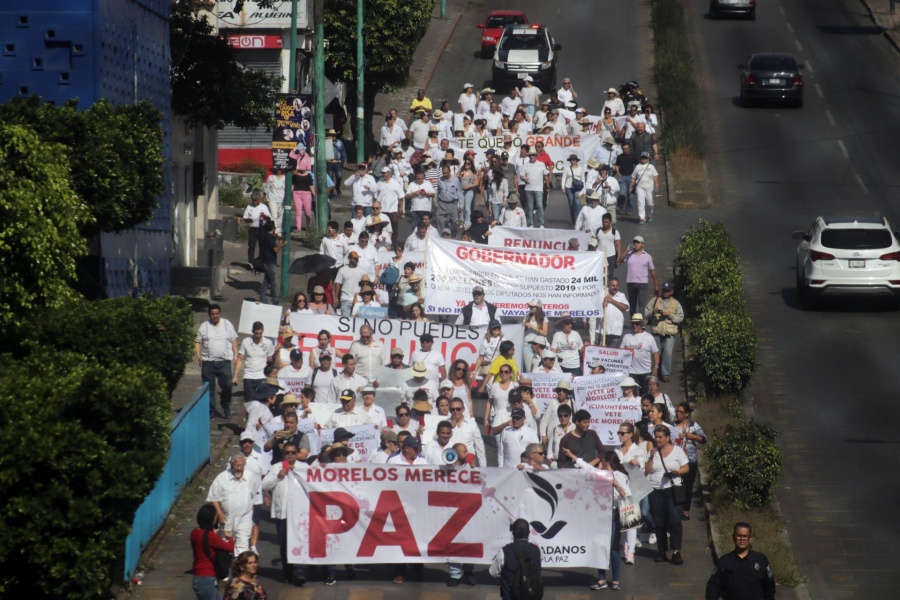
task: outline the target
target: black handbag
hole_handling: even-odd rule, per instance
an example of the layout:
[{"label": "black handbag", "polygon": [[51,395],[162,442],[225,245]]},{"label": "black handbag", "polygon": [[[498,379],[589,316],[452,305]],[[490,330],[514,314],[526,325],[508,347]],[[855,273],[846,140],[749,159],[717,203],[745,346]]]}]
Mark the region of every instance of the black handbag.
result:
[{"label": "black handbag", "polygon": [[207,530],[204,533],[203,542],[204,552],[213,564],[215,574],[217,579],[226,579],[230,573],[231,564],[233,560],[233,554],[222,550],[217,550],[215,555],[211,555],[208,538],[211,531]]},{"label": "black handbag", "polygon": [[[686,503],[687,499],[686,490],[682,484],[675,484],[673,478],[666,471],[666,475],[673,484],[670,488],[673,499],[673,504],[678,505],[682,505]],[[658,453],[659,458],[664,471],[665,473],[665,465],[661,453]]]}]

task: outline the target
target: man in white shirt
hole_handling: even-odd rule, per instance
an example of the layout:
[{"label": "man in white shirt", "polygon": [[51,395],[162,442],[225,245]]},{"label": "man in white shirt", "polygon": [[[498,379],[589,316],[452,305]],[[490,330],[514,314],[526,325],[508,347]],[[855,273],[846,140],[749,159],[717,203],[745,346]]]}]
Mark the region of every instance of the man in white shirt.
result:
[{"label": "man in white shirt", "polygon": [[519,201],[518,194],[514,192],[508,196],[507,201],[508,206],[502,209],[499,218],[495,223],[503,226],[516,227],[527,227],[527,222],[525,212],[519,205]]},{"label": "man in white shirt", "polygon": [[288,563],[287,532],[288,527],[287,520],[288,482],[287,475],[291,472],[298,473],[309,468],[308,464],[298,459],[299,448],[294,442],[284,443],[284,452],[286,464],[274,465],[263,480],[263,489],[271,493],[271,517],[276,523],[277,536],[279,544],[283,576],[286,581],[298,585],[302,585],[306,582],[304,565]]},{"label": "man in white shirt", "polygon": [[356,367],[355,372],[360,376],[364,378],[370,383],[376,382],[378,370],[385,361],[384,350],[384,345],[381,340],[374,338],[373,328],[366,324],[359,328],[359,340],[354,341],[349,348],[349,354],[353,356],[356,362]]},{"label": "man in white shirt", "polygon": [[388,459],[387,464],[394,465],[412,466],[417,465],[427,465],[428,463],[424,457],[420,453],[422,447],[418,438],[411,435],[404,439],[401,446],[400,453]]},{"label": "man in white shirt", "polygon": [[344,253],[345,247],[339,236],[338,230],[339,226],[338,222],[333,220],[328,222],[326,235],[322,239],[320,246],[319,253],[332,258],[336,261],[336,265],[342,264],[344,259]]},{"label": "man in white shirt", "polygon": [[519,97],[519,90],[514,87],[509,90],[508,96],[501,101],[501,113],[511,118],[515,112],[516,108],[523,102]]},{"label": "man in white shirt", "polygon": [[195,360],[201,368],[202,382],[209,384],[210,416],[218,415],[216,408],[216,383],[221,389],[221,404],[225,418],[231,417],[230,407],[232,392],[232,382],[233,362],[238,354],[237,333],[232,323],[226,319],[221,319],[221,307],[217,304],[210,304],[208,308],[209,319],[200,325],[195,340]]},{"label": "man in white shirt", "polygon": [[414,396],[415,392],[421,389],[427,392],[429,403],[435,404],[439,393],[437,380],[433,378],[429,377],[430,372],[423,361],[413,363],[411,371],[412,377],[401,384],[401,402],[411,406],[414,400]]},{"label": "man in white shirt", "polygon": [[243,455],[237,454],[231,458],[229,468],[217,476],[210,487],[206,500],[212,504],[225,530],[234,533],[235,554],[249,550],[252,527],[253,506],[261,488],[261,481],[254,471],[245,469],[246,459]]},{"label": "man in white shirt", "polygon": [[557,99],[563,105],[569,102],[576,102],[578,97],[577,93],[574,89],[569,78],[564,78],[562,86],[557,92]]},{"label": "man in white shirt", "polygon": [[245,396],[245,402],[250,400],[254,393],[257,385],[265,381],[265,375],[264,370],[267,364],[271,361],[274,354],[274,348],[271,342],[263,337],[264,327],[262,322],[257,321],[252,324],[252,337],[246,338],[241,342],[232,380],[232,385],[237,385],[238,377],[243,365],[244,369],[243,385]]},{"label": "man in white shirt", "polygon": [[526,412],[521,408],[516,408],[511,411],[511,418],[512,424],[504,429],[500,437],[500,444],[499,453],[503,455],[502,465],[507,468],[515,468],[521,461],[521,456],[528,444],[533,443],[539,443],[537,431],[530,427],[526,427]]},{"label": "man in white shirt", "polygon": [[451,437],[452,439],[452,427],[449,421],[441,421],[437,426],[436,439],[426,442],[423,449],[424,458],[428,464],[435,465],[441,465],[445,464],[443,460],[443,453],[445,449],[452,448]]},{"label": "man in white shirt", "polygon": [[317,402],[328,403],[334,403],[337,399],[332,390],[332,384],[338,374],[336,369],[332,368],[332,356],[330,352],[324,351],[318,357],[319,363],[319,367],[310,374],[308,382],[315,392]]},{"label": "man in white shirt", "polygon": [[598,241],[598,251],[604,252],[608,263],[608,271],[607,276],[610,277],[614,274],[618,257],[621,253],[621,237],[619,231],[615,229],[612,223],[612,215],[609,214],[602,216],[600,229],[592,232]]},{"label": "man in white shirt", "polygon": [[406,195],[406,199],[410,199],[410,211],[414,227],[418,228],[424,212],[430,212],[432,209],[432,200],[436,194],[434,186],[430,182],[425,180],[425,175],[424,170],[420,170],[416,175],[415,181],[408,185]]},{"label": "man in white shirt", "polygon": [[347,264],[347,254],[349,254],[351,247],[357,243],[357,234],[354,230],[354,227],[352,221],[346,221],[344,224],[344,231],[338,237],[338,239],[343,248],[343,254],[337,266]]},{"label": "man in white shirt", "polygon": [[[619,347],[622,337],[625,319],[625,315],[629,313],[630,309],[630,305],[627,296],[619,290],[620,281],[615,277],[610,277],[608,285],[608,290],[603,300],[604,313],[603,320],[603,330],[606,335],[604,345],[610,347]],[[602,337],[598,342],[602,341]]]},{"label": "man in white shirt", "polygon": [[424,150],[431,124],[429,114],[426,110],[419,113],[419,118],[411,123],[407,132],[407,136],[411,143],[412,147],[416,150]]},{"label": "man in white shirt", "polygon": [[339,398],[342,406],[331,415],[326,422],[324,428],[329,429],[359,425],[371,423],[368,413],[361,406],[357,406],[356,399],[357,390],[351,389],[344,389],[340,394]]},{"label": "man in white shirt", "polygon": [[[402,179],[395,178],[394,173],[389,166],[382,169],[382,181],[378,182],[376,201],[381,207],[382,214],[387,216],[390,222],[390,236],[393,244],[397,241],[395,233],[398,229],[399,222],[398,215],[401,219],[404,215],[405,194]],[[373,213],[375,203],[373,201]],[[371,223],[367,221],[367,226]]]},{"label": "man in white shirt", "polygon": [[365,216],[371,214],[371,206],[377,191],[377,183],[372,175],[368,173],[366,163],[362,162],[358,164],[358,170],[350,177],[344,181],[344,186],[352,188],[353,194],[352,207],[363,206]]},{"label": "man in white shirt", "polygon": [[643,328],[643,315],[637,311],[631,318],[632,331],[623,336],[620,343],[620,348],[627,348],[633,350],[633,357],[631,366],[629,370],[629,375],[638,382],[641,387],[641,393],[647,393],[646,381],[649,376],[658,374],[660,361],[659,349],[653,336]]},{"label": "man in white shirt", "polygon": [[[473,301],[467,304],[461,311],[455,323],[458,325],[472,325],[476,326],[490,324],[493,328],[493,323],[496,312],[496,307],[492,304],[485,301],[485,294],[484,289],[480,286],[476,286],[472,288]],[[499,320],[495,322],[500,326]]]},{"label": "man in white shirt", "polygon": [[[524,163],[520,175],[525,185],[525,211],[527,226],[544,228],[544,211],[542,199],[545,184],[549,185],[550,179],[549,172],[545,164],[537,160],[537,153],[536,149],[529,149],[528,154],[528,162]],[[533,211],[537,211],[537,215],[533,216]]]},{"label": "man in white shirt", "polygon": [[369,277],[372,281],[375,277],[378,255],[375,246],[370,243],[370,234],[366,231],[362,231],[357,238],[357,243],[351,247],[351,253],[356,253],[359,257],[358,265],[364,275]]},{"label": "man in white shirt", "polygon": [[347,317],[351,316],[353,301],[361,279],[365,272],[359,265],[360,255],[355,251],[350,251],[347,256],[347,263],[338,270],[334,283],[334,288],[335,308],[340,309],[341,316]]},{"label": "man in white shirt", "polygon": [[523,78],[524,86],[521,90],[521,103],[525,108],[528,115],[533,116],[540,105],[540,97],[542,93],[542,90],[533,84],[533,78],[529,75]]},{"label": "man in white shirt", "polygon": [[600,196],[599,191],[595,189],[588,196],[588,204],[582,207],[577,217],[574,230],[583,231],[592,235],[601,225],[602,219],[608,212],[600,206]]},{"label": "man in white shirt", "polygon": [[[382,213],[382,204],[380,200],[376,199],[373,203],[373,214],[366,218],[366,228],[370,235],[371,244],[378,250],[384,249],[391,250],[393,243],[393,228],[390,216]],[[399,195],[403,195],[402,187],[399,186],[394,179],[391,171],[387,166],[383,170],[383,176],[391,180],[390,182],[383,180],[378,184],[380,190],[382,185],[387,183],[391,183],[400,188]],[[396,209],[393,217],[396,219]]]},{"label": "man in white shirt", "polygon": [[363,377],[355,373],[356,369],[356,360],[354,356],[347,352],[342,359],[344,368],[334,379],[332,383],[332,398],[339,398],[344,391],[348,389],[356,393],[360,392],[369,382]]},{"label": "man in white shirt", "polygon": [[262,197],[261,193],[255,191],[251,196],[251,202],[245,209],[243,216],[243,221],[249,226],[248,247],[248,262],[252,267],[256,260],[256,248],[263,233],[259,216],[264,215],[267,219],[271,220],[271,214],[268,207],[261,203]]},{"label": "man in white shirt", "polygon": [[397,122],[393,115],[389,114],[385,116],[385,123],[381,129],[381,133],[380,144],[385,152],[390,152],[395,146],[399,146],[400,142],[406,137],[405,131]]},{"label": "man in white shirt", "polygon": [[481,118],[485,119],[485,128],[494,135],[496,135],[498,130],[502,124],[502,119],[503,115],[499,108],[499,105],[495,102],[490,103],[489,111]]},{"label": "man in white shirt", "polygon": [[479,467],[487,467],[484,442],[479,428],[475,420],[466,417],[464,400],[455,397],[450,403],[450,421],[452,430],[451,444],[461,443],[466,446],[467,451],[475,455]]},{"label": "man in white shirt", "polygon": [[540,110],[536,111],[532,120],[535,129],[539,131],[544,125],[547,122],[550,108],[550,104],[549,100],[542,100],[541,103]]},{"label": "man in white shirt", "polygon": [[305,386],[312,372],[311,368],[304,364],[302,351],[295,347],[289,354],[290,362],[287,366],[280,369],[277,374],[280,387],[299,397],[301,391]]},{"label": "man in white shirt", "polygon": [[428,332],[419,337],[420,347],[411,354],[411,361],[414,363],[422,362],[430,372],[430,377],[437,383],[441,380],[446,379],[446,362],[442,353],[438,350],[434,349],[434,336]]}]

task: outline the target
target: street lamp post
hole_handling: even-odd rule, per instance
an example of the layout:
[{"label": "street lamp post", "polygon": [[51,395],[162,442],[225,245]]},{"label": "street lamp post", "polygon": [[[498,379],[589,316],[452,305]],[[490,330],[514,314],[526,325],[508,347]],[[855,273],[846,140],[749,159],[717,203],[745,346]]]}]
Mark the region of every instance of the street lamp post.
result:
[{"label": "street lamp post", "polygon": [[363,35],[364,13],[364,0],[357,0],[357,163],[365,162],[365,155],[364,148],[365,138],[364,95],[364,44]]},{"label": "street lamp post", "polygon": [[314,0],[314,54],[315,58],[314,71],[314,133],[315,137],[314,144],[316,183],[316,223],[319,230],[324,230],[328,219],[328,193],[326,165],[324,112],[325,102],[324,83],[325,79],[324,72],[325,65],[324,56],[324,0]]},{"label": "street lamp post", "polygon": [[[298,0],[292,0],[290,43],[290,53],[288,83],[289,91],[294,92],[299,89],[297,83],[296,61],[297,47],[297,34]],[[292,211],[292,176],[289,171],[285,176],[285,193],[283,203],[283,234],[286,241],[290,242]],[[290,254],[290,244],[288,243],[283,246],[281,253],[281,299],[284,301],[288,300],[290,295],[289,282]]]}]

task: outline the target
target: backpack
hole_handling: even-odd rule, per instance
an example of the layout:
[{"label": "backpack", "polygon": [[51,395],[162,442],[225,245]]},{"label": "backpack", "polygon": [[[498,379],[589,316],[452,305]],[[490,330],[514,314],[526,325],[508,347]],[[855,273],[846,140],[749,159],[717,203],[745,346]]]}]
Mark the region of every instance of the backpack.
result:
[{"label": "backpack", "polygon": [[233,554],[222,550],[217,550],[214,556],[210,554],[209,538],[210,530],[204,531],[203,544],[204,552],[213,565],[216,578],[221,580],[229,577],[231,564],[233,560]]},{"label": "backpack", "polygon": [[384,269],[379,277],[379,281],[386,286],[393,286],[399,280],[400,274],[399,268],[397,266],[395,262],[390,262],[386,268]]},{"label": "backpack", "polygon": [[543,584],[541,578],[537,573],[530,557],[526,554],[520,553],[514,543],[509,545],[510,549],[515,555],[517,559],[517,565],[514,579],[511,591],[512,597],[518,600],[540,600],[543,596]]},{"label": "backpack", "polygon": [[[320,368],[319,370],[318,368],[313,371],[310,382],[310,386],[313,386],[318,372],[320,372]],[[333,377],[336,377],[338,373],[337,369],[333,368],[332,373]]]}]

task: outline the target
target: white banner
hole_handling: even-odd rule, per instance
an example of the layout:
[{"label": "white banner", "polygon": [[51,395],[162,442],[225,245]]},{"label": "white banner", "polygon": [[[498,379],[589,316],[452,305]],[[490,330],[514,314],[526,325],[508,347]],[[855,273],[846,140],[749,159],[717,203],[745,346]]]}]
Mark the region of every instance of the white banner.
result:
[{"label": "white banner", "polygon": [[264,327],[264,336],[270,339],[275,339],[279,334],[279,327],[282,315],[282,311],[281,307],[252,301],[242,301],[241,313],[237,332],[252,335],[252,327],[253,323],[258,321],[262,323]]},{"label": "white banner", "polygon": [[599,316],[605,287],[603,280],[604,262],[602,253],[590,252],[568,252],[497,248],[451,240],[431,239],[429,243],[430,250],[426,270],[426,314],[457,314],[471,299],[471,289],[477,284],[484,288],[487,301],[496,305],[500,314],[507,316],[525,316],[529,309],[527,302],[535,297],[543,299],[543,309],[548,316],[557,317],[566,312],[573,317]]},{"label": "white banner", "polygon": [[[567,159],[569,155],[574,154],[578,155],[582,166],[586,165],[586,161],[601,145],[601,136],[595,133],[585,135],[570,135],[538,134],[512,137],[513,146],[509,158],[511,164],[519,155],[521,146],[527,145],[532,149],[537,141],[543,142],[545,150],[554,163],[554,172],[558,173],[569,166]],[[451,147],[457,159],[461,160],[466,151],[475,151],[475,164],[479,165],[485,162],[485,152],[492,148],[498,153],[503,151],[503,136],[476,138],[451,138]]]},{"label": "white banner", "polygon": [[544,414],[551,399],[557,398],[555,390],[560,381],[568,381],[571,385],[572,379],[572,373],[523,373],[522,376],[531,381],[535,399],[538,409],[538,414],[537,418],[541,418]]},{"label": "white banner", "polygon": [[294,564],[452,563],[489,564],[501,548],[512,540],[508,526],[519,517],[531,523],[531,541],[540,546],[543,567],[608,568],[613,486],[608,472],[567,469],[528,473],[514,469],[434,467],[410,467],[390,465],[330,465],[324,468],[312,468],[291,474],[288,485],[288,558]]},{"label": "white banner", "polygon": [[[348,426],[343,428],[348,432],[354,434],[353,438],[341,442],[347,446],[354,449],[354,461],[362,463],[368,462],[373,454],[380,449],[380,432],[374,425],[369,424],[365,425]],[[335,429],[322,429],[318,432],[320,448],[333,443]],[[315,453],[319,453],[317,449]]]},{"label": "white banner", "polygon": [[641,419],[640,399],[629,400],[623,399],[623,394],[619,385],[627,375],[626,373],[591,375],[576,378],[574,385],[576,405],[591,413],[591,429],[597,432],[604,446],[616,447],[620,445],[617,433],[619,425],[624,422],[635,422]]},{"label": "white banner", "polygon": [[534,249],[543,250],[566,251],[571,238],[576,238],[579,242],[579,251],[587,251],[589,241],[591,236],[583,231],[579,231],[560,229],[546,229],[522,227],[497,226],[491,229],[492,233],[488,238],[489,245],[507,248]]},{"label": "white banner", "polygon": [[607,374],[614,373],[628,373],[630,369],[634,354],[632,349],[606,347],[595,345],[585,346],[583,368],[584,373],[591,372],[587,366],[593,358],[600,358],[605,368]]}]

